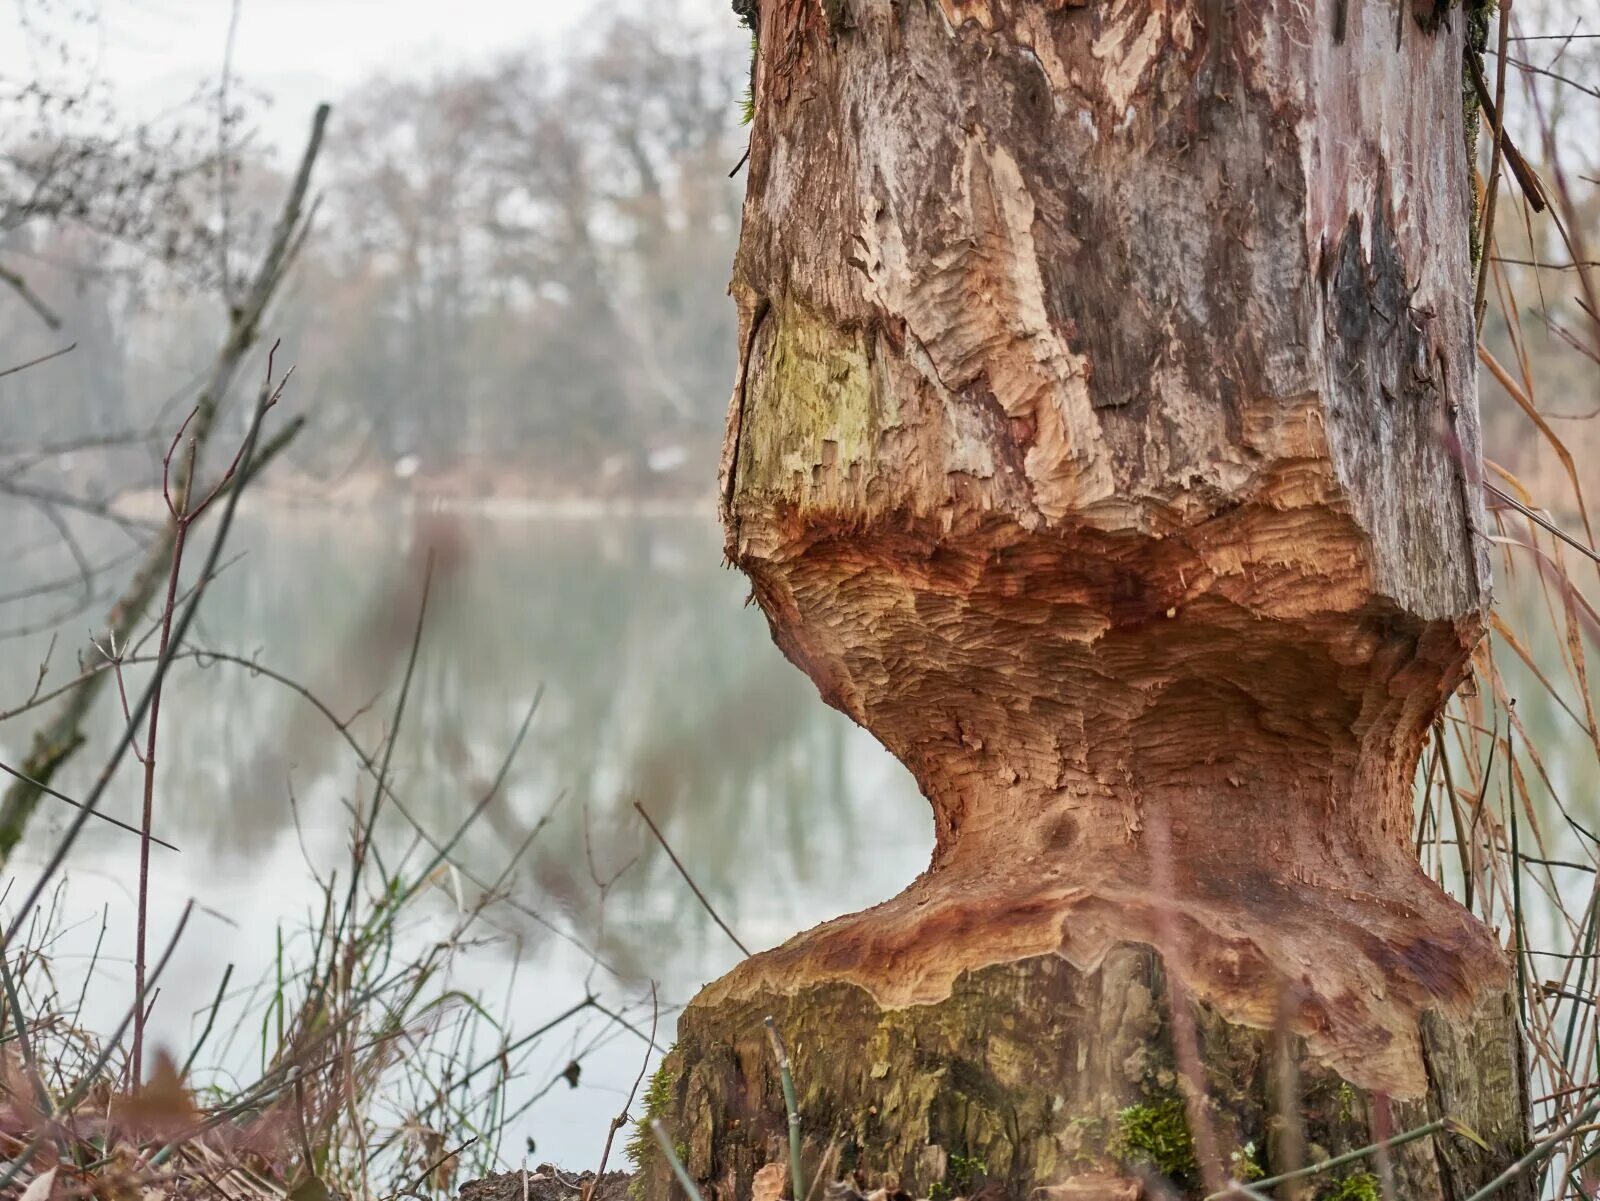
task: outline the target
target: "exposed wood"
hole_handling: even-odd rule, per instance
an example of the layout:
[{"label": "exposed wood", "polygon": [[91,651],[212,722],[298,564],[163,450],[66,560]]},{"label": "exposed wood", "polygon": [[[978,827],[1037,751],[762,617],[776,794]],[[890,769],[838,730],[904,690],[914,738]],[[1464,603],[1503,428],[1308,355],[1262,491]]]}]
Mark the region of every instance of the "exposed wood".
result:
[{"label": "exposed wood", "polygon": [[[1127,1103],[1127,1081],[1057,1103],[1071,1057],[1109,1054],[1085,990],[1127,1001],[1103,976],[1120,957],[1155,955],[1206,1018],[1263,1055],[1276,1024],[1303,1049],[1302,1073],[1420,1108],[1447,1094],[1478,1116],[1506,1113],[1469,1081],[1436,1079],[1428,1031],[1459,1038],[1496,1013],[1505,1064],[1515,1060],[1503,954],[1492,935],[1424,877],[1409,847],[1412,778],[1422,741],[1482,631],[1487,593],[1471,308],[1470,191],[1462,128],[1462,13],[1418,5],[1373,0],[1064,4],[1056,0],[767,0],[762,4],[749,184],[734,284],[744,348],[723,465],[728,555],[748,574],[782,651],[911,769],[934,809],[937,844],[929,871],[893,901],[807,932],[708,987],[684,1015],[679,1067],[705,1091],[682,1096],[698,1172],[725,1198],[746,1196],[765,1126],[746,1019],[770,1003],[803,1028],[818,1005],[849,1068],[816,1068],[829,1083],[802,1111],[821,1137],[883,1092],[860,1064],[885,1024],[987,1037],[1013,1021],[1044,1058],[1019,1086],[1040,1108],[1033,1135],[1011,1133],[1007,1187],[1066,1186],[1071,1165],[1031,1139]],[[870,1163],[905,1176],[928,1126],[915,1114],[882,1130]],[[1404,1197],[1460,1196],[1450,1173],[1436,1171]],[[1225,1127],[1248,1128],[1247,1103],[1213,1099]],[[1453,1152],[1433,1138],[1410,1153],[1443,1164]],[[973,990],[996,1007],[974,1025],[964,1000]]]}]

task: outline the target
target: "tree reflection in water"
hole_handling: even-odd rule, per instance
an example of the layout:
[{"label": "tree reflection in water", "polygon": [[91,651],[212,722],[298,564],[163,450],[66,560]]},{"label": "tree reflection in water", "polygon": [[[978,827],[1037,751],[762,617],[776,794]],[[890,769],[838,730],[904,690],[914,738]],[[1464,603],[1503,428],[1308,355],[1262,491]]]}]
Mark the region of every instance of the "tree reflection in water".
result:
[{"label": "tree reflection in water", "polygon": [[[492,880],[558,797],[563,800],[518,867],[500,923],[511,936],[485,955],[539,948],[557,925],[629,980],[662,979],[678,1001],[732,952],[631,810],[634,799],[646,805],[718,909],[751,945],[768,945],[809,924],[889,896],[926,862],[929,816],[909,777],[846,719],[819,703],[809,683],[780,657],[739,576],[724,568],[716,526],[697,517],[414,520],[400,513],[289,511],[244,522],[233,545],[248,553],[216,582],[191,643],[258,660],[309,687],[373,753],[389,728],[430,551],[435,571],[420,656],[393,758],[392,787],[407,811],[434,839],[446,839],[493,777],[531,696],[542,687],[542,707],[500,798],[463,840],[457,857],[470,875]],[[371,804],[372,782],[339,732],[301,696],[234,663],[187,664],[171,687],[172,730],[164,733],[162,832],[185,850],[168,865],[204,900],[209,879],[246,873],[297,840],[318,868],[336,866],[348,845],[350,803]],[[45,637],[0,645],[9,680],[30,679]],[[396,857],[415,841],[415,830],[390,806],[380,822],[382,851]],[[100,830],[86,852],[111,874],[131,848]],[[131,775],[107,805],[116,816],[131,817],[138,789]],[[67,773],[69,791],[82,787],[96,762],[90,752]],[[96,743],[108,738],[119,717],[110,704],[99,713]],[[314,896],[311,871],[277,886]],[[635,860],[601,899],[596,883]],[[25,730],[0,727],[7,749]],[[46,821],[30,837],[42,842],[55,822]]]}]

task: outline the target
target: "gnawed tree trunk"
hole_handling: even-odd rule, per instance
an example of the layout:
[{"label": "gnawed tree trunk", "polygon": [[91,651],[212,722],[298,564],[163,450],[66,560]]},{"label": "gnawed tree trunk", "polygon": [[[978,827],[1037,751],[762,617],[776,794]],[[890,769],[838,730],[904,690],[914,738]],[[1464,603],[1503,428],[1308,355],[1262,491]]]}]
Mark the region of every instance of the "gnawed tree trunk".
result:
[{"label": "gnawed tree trunk", "polygon": [[[1221,1177],[1280,1172],[1443,1115],[1475,1127],[1491,1151],[1439,1134],[1366,1166],[1405,1199],[1465,1197],[1525,1144],[1522,1074],[1506,961],[1493,936],[1424,877],[1408,845],[1419,747],[1480,636],[1489,577],[1479,501],[1460,9],[1411,0],[762,0],[748,196],[734,282],[744,341],[722,475],[729,556],[748,574],[783,652],[914,772],[936,815],[931,868],[895,900],[807,932],[708,987],[687,1010],[654,1097],[712,1196],[745,1199],[761,1165],[782,1160],[786,1120],[760,1018],[773,1012],[792,1046],[811,1170],[830,1144],[867,1176],[925,1194],[994,1180],[1012,1195],[1114,1197],[1202,1191]],[[1343,1171],[1279,1196],[1365,1195],[1375,1181]],[[670,1186],[655,1163],[645,1177],[657,1197]]]}]

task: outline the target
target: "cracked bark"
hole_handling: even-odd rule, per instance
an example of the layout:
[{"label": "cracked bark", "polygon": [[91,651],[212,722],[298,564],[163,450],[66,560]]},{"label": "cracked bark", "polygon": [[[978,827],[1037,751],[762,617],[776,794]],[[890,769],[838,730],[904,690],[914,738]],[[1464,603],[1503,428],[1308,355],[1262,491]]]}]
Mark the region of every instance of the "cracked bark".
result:
[{"label": "cracked bark", "polygon": [[[782,1158],[784,1119],[759,1020],[775,1012],[793,1048],[809,1155],[837,1142],[847,1164],[917,1191],[970,1185],[975,1163],[1008,1193],[1115,1197],[1197,1189],[1195,1165],[1155,1163],[1126,1127],[1177,1094],[1167,981],[1192,1007],[1215,1145],[1273,1174],[1441,1115],[1475,1127],[1492,1154],[1443,1135],[1397,1150],[1388,1166],[1403,1197],[1463,1197],[1527,1138],[1505,956],[1491,934],[1426,879],[1407,848],[1419,747],[1481,633],[1489,580],[1478,495],[1467,175],[1461,124],[1462,13],[1406,0],[1397,44],[1394,6],[1370,0],[1064,3],[1059,0],[763,0],[745,224],[734,276],[743,354],[722,469],[728,555],[748,574],[782,651],[911,769],[935,811],[936,848],[928,871],[889,903],[812,929],[707,987],[684,1013],[663,1096],[709,1194],[743,1201],[760,1166]],[[670,1191],[660,1165],[645,1165],[652,1194]]]}]

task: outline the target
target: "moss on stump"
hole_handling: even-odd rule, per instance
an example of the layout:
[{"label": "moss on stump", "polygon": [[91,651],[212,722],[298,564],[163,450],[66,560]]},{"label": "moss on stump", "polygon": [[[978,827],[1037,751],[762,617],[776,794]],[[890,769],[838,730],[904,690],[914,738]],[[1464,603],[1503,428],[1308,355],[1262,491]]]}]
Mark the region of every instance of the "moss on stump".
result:
[{"label": "moss on stump", "polygon": [[[762,1166],[787,1160],[787,1125],[779,1078],[761,1023],[772,1013],[788,1042],[801,1112],[806,1178],[851,1176],[864,1190],[882,1186],[932,1198],[977,1194],[1023,1198],[1044,1187],[1054,1198],[1201,1196],[1200,1170],[1174,1060],[1160,957],[1148,947],[1123,945],[1094,972],[1082,973],[1057,956],[1044,956],[968,972],[943,1003],[884,1011],[858,986],[828,983],[791,996],[768,993],[685,1010],[676,1045],[652,1085],[649,1109],[667,1123],[691,1173],[711,1201],[746,1201]],[[1393,1102],[1361,1091],[1307,1057],[1302,1040],[1229,1025],[1203,1005],[1192,1005],[1206,1081],[1206,1108],[1223,1170],[1237,1180],[1259,1179],[1340,1154],[1445,1115],[1467,1124],[1489,1144],[1488,1153],[1455,1135],[1441,1135],[1397,1148],[1384,1165],[1369,1159],[1307,1181],[1291,1197],[1353,1201],[1380,1188],[1375,1172],[1392,1171],[1397,1195],[1412,1201],[1463,1198],[1526,1147],[1513,1023],[1503,994],[1467,1022],[1424,1022],[1430,1063],[1477,1063],[1446,1096],[1435,1082],[1427,1099]],[[654,1143],[640,1140],[637,1196],[664,1201],[678,1192]]]}]

